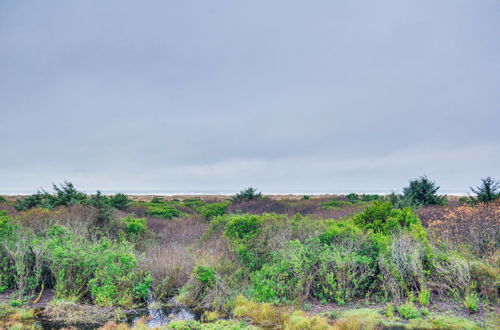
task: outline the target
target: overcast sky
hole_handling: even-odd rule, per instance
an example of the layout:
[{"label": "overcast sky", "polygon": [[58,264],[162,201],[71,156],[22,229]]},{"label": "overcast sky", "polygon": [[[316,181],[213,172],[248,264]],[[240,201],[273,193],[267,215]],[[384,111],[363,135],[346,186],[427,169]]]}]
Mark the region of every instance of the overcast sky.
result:
[{"label": "overcast sky", "polygon": [[488,175],[500,178],[500,0],[362,1],[254,1],[0,1],[0,192],[32,191],[67,179],[87,191],[235,192],[246,186],[255,186],[265,192],[388,192],[401,189],[410,179],[425,174],[440,184],[442,192],[464,192]]}]

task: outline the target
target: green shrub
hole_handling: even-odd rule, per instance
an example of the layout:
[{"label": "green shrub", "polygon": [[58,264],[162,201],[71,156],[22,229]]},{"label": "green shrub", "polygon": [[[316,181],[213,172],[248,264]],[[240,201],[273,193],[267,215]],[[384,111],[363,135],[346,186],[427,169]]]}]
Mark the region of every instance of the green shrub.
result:
[{"label": "green shrub", "polygon": [[420,314],[418,308],[416,308],[412,302],[408,302],[404,304],[399,306],[398,307],[397,309],[402,318],[407,319],[413,319],[418,318]]},{"label": "green shrub", "polygon": [[394,305],[390,304],[387,304],[385,308],[384,314],[388,317],[391,318],[394,316]]},{"label": "green shrub", "polygon": [[125,233],[130,237],[138,237],[146,233],[147,229],[147,222],[145,218],[135,218],[130,215],[126,217],[121,219],[123,222],[125,226]]},{"label": "green shrub", "polygon": [[480,301],[478,296],[477,293],[473,292],[470,293],[466,295],[463,303],[466,308],[472,313],[476,313],[478,310]]},{"label": "green shrub", "polygon": [[213,288],[215,285],[216,281],[215,274],[215,270],[212,268],[207,266],[197,265],[196,265],[193,272],[197,280],[204,284],[205,286],[209,288]]},{"label": "green shrub", "polygon": [[216,202],[203,204],[203,205],[197,208],[198,212],[199,212],[206,218],[210,218],[223,215],[226,211],[229,205],[229,201],[224,201],[222,202]]},{"label": "green shrub", "polygon": [[51,194],[42,189],[33,195],[22,198],[16,201],[16,210],[24,210],[37,207],[51,209],[58,206],[65,206],[84,203],[88,200],[86,194],[77,190],[71,182],[66,181],[62,184],[53,186],[54,193]]},{"label": "green shrub", "polygon": [[256,301],[261,302],[271,302],[275,303],[296,301],[304,298],[305,288],[311,285],[313,279],[311,276],[314,260],[313,258],[314,252],[309,245],[305,245],[298,241],[290,241],[284,248],[275,254],[272,262],[264,265],[260,270],[253,272],[251,276],[253,285],[253,296]]},{"label": "green shrub", "polygon": [[113,207],[119,210],[125,210],[129,207],[128,206],[131,201],[125,194],[119,193],[114,195],[109,198],[109,204]]},{"label": "green shrub", "polygon": [[257,192],[257,188],[249,187],[232,196],[232,201],[237,201],[245,199],[251,200],[254,199],[258,199],[262,198],[262,194],[259,192]]},{"label": "green shrub", "polygon": [[156,196],[152,198],[151,203],[156,204],[164,203],[164,202],[163,198],[161,198],[157,196]]},{"label": "green shrub", "polygon": [[429,289],[422,287],[421,290],[418,295],[418,301],[421,306],[425,306],[429,304],[430,303],[431,293]]},{"label": "green shrub", "polygon": [[328,210],[333,210],[338,209],[351,204],[349,201],[345,201],[336,199],[334,198],[329,201],[321,203],[323,209]]},{"label": "green shrub", "polygon": [[148,214],[152,216],[161,218],[166,219],[171,219],[175,217],[177,217],[181,215],[181,211],[174,207],[163,203],[161,202],[153,202],[148,205]]},{"label": "green shrub", "polygon": [[37,246],[45,251],[47,258],[47,265],[55,280],[55,289],[57,297],[68,298],[72,300],[79,300],[89,291],[95,304],[108,306],[116,304],[130,306],[135,299],[145,299],[145,292],[144,287],[149,287],[150,277],[141,275],[137,270],[137,263],[132,245],[126,242],[114,242],[104,238],[94,243],[72,234],[65,228],[59,226],[53,226],[48,232],[45,239],[36,241]]},{"label": "green shrub", "polygon": [[420,221],[410,208],[398,209],[393,208],[393,205],[389,202],[385,202],[376,200],[373,204],[366,208],[363,212],[356,215],[353,218],[354,223],[361,228],[372,230],[377,233],[390,234],[403,228],[411,229],[411,225],[420,225]]},{"label": "green shrub", "polygon": [[237,215],[231,216],[227,222],[225,229],[225,234],[229,239],[233,241],[246,240],[253,238],[258,234],[261,222],[261,217],[256,215],[246,214],[241,215]]},{"label": "green shrub", "polygon": [[355,203],[359,201],[359,197],[358,195],[354,193],[349,193],[351,194],[346,195],[346,197],[351,203]]}]

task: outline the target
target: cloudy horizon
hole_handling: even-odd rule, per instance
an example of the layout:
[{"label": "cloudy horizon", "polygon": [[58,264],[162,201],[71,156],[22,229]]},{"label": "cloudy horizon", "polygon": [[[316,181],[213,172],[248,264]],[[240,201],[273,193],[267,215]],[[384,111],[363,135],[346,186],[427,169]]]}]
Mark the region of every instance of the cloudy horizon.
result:
[{"label": "cloudy horizon", "polygon": [[408,1],[346,2],[256,1],[246,2],[222,1],[143,2],[96,1],[32,2],[4,1],[0,4],[0,137],[4,147],[0,155],[0,193],[28,193],[68,180],[84,191],[231,193],[251,185],[266,193],[337,193],[341,192],[384,193],[399,191],[410,179],[425,175],[441,186],[441,193],[466,193],[488,175],[500,180],[500,37],[500,1]]}]

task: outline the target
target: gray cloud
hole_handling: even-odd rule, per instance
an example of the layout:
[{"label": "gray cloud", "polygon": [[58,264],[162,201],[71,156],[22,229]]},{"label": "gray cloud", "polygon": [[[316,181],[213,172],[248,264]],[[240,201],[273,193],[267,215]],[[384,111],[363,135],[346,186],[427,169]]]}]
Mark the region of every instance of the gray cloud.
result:
[{"label": "gray cloud", "polygon": [[0,136],[4,146],[0,155],[0,191],[29,190],[68,178],[84,190],[233,191],[247,185],[256,185],[266,192],[387,191],[400,188],[408,179],[425,173],[439,182],[445,192],[462,192],[488,174],[500,178],[500,93],[500,42],[495,33],[500,30],[500,4],[496,1],[391,1],[334,3],[326,0],[307,4],[301,1],[226,1],[138,2],[120,1],[27,2],[5,1],[0,4],[0,103],[2,125]]}]

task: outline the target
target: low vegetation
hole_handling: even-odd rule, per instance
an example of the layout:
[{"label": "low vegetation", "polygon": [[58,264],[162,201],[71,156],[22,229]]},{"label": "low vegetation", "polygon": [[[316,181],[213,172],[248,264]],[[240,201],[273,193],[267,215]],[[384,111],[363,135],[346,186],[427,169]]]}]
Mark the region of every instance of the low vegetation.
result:
[{"label": "low vegetation", "polygon": [[[498,307],[500,288],[500,200],[493,198],[481,202],[479,192],[472,203],[459,204],[437,194],[438,186],[425,176],[409,182],[402,195],[393,194],[388,196],[351,194],[337,197],[315,197],[275,200],[250,187],[226,200],[172,199],[155,197],[151,200],[134,201],[122,194],[107,197],[101,194],[85,195],[68,182],[54,187],[51,193],[41,190],[32,196],[0,202],[0,299],[0,319],[9,326],[35,317],[28,307],[43,303],[45,317],[69,323],[89,323],[102,325],[104,329],[128,329],[131,325],[123,324],[124,310],[173,300],[206,313],[199,321],[171,321],[165,329],[242,329],[257,328],[308,329],[373,329],[388,326],[441,329],[473,329],[495,325],[490,312]],[[137,329],[146,328],[146,319],[131,326]],[[494,183],[489,189],[492,197],[496,192]],[[455,313],[442,314],[443,306]],[[229,315],[231,320],[221,319],[221,315]]]}]

